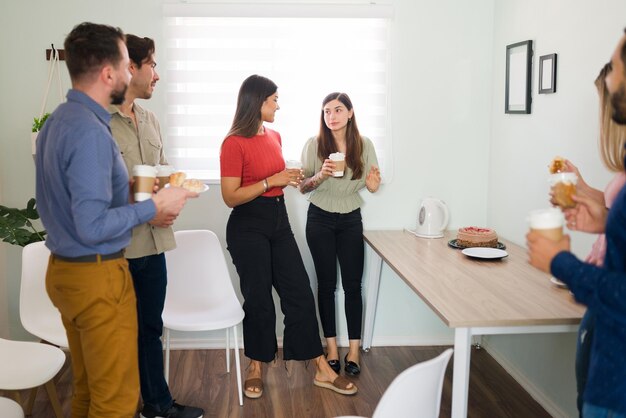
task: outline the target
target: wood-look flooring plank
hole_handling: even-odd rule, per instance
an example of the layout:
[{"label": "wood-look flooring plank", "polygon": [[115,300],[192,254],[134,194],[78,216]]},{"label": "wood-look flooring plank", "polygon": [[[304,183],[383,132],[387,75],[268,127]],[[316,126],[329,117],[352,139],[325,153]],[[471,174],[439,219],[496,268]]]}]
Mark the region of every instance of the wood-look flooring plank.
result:
[{"label": "wood-look flooring plank", "polygon": [[[325,418],[347,415],[371,417],[382,394],[397,375],[412,365],[436,356],[448,347],[376,347],[361,355],[362,372],[359,377],[347,377],[359,387],[357,396],[341,396],[329,390],[313,386],[315,367],[312,362],[283,362],[281,350],[277,360],[264,366],[264,379],[265,389],[262,398],[255,400],[244,398],[244,407],[239,406],[235,373],[226,373],[225,350],[179,350],[171,352],[170,383],[172,394],[179,403],[199,406],[205,409],[205,418]],[[472,349],[468,413],[469,418],[498,417],[528,417],[541,418],[550,416],[522,388],[486,351]],[[56,384],[64,415],[69,417],[71,398],[71,371],[67,361]],[[440,418],[451,417],[452,359],[447,368],[443,387]],[[33,410],[32,418],[54,418],[54,413],[45,391],[40,389]],[[245,380],[247,361],[242,355],[242,380]],[[235,360],[231,357],[231,371],[235,366]],[[22,398],[26,398],[27,392],[21,391]]]}]

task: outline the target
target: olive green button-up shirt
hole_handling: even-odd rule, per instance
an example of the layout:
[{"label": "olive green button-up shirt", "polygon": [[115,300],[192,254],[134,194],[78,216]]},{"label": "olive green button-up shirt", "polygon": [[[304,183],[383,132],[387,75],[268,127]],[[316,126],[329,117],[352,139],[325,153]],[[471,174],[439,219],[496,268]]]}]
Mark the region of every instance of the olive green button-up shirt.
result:
[{"label": "olive green button-up shirt", "polygon": [[[154,114],[135,103],[133,107],[137,123],[136,127],[131,117],[123,114],[117,106],[110,106],[109,111],[112,116],[110,124],[113,137],[117,143],[129,173],[132,177],[132,166],[140,164],[155,166],[168,164],[164,155],[160,126]],[[132,259],[161,253],[175,248],[176,244],[172,227],[162,228],[145,223],[133,228],[131,242],[125,251],[125,257]]]},{"label": "olive green button-up shirt", "polygon": [[[345,214],[353,211],[361,207],[363,200],[358,192],[366,186],[365,181],[366,177],[370,170],[372,165],[378,167],[378,163],[374,146],[370,139],[362,136],[363,144],[363,152],[361,157],[364,165],[362,177],[359,179],[352,180],[353,171],[346,165],[343,177],[329,177],[324,181],[314,190],[309,195],[308,200],[316,206],[328,212]],[[323,162],[317,155],[317,138],[315,135],[308,140],[303,148],[301,160],[305,178],[311,177],[321,170]]]}]

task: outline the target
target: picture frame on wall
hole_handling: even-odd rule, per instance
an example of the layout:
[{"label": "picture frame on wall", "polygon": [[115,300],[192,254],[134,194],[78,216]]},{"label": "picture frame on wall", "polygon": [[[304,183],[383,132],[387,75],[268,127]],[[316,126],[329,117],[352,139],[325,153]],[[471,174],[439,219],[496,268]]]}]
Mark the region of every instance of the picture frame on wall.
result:
[{"label": "picture frame on wall", "polygon": [[539,85],[538,94],[550,94],[556,92],[556,79],[557,57],[557,53],[540,56],[539,63]]},{"label": "picture frame on wall", "polygon": [[510,114],[531,114],[531,92],[532,58],[533,53],[532,48],[532,40],[527,40],[506,46],[506,73],[505,96],[505,113]]}]

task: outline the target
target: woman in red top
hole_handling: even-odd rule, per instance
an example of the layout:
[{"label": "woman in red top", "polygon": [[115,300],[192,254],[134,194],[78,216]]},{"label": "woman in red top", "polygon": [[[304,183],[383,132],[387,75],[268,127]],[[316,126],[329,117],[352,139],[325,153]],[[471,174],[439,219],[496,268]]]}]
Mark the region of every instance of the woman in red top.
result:
[{"label": "woman in red top", "polygon": [[300,169],[286,169],[282,154],[280,134],[263,126],[263,122],[273,122],[278,106],[277,86],[269,79],[253,74],[243,82],[239,92],[235,116],[230,130],[222,145],[220,158],[222,195],[226,204],[233,209],[228,221],[226,235],[228,248],[240,278],[240,286],[244,301],[243,335],[246,355],[250,360],[244,393],[248,398],[258,398],[263,394],[262,363],[274,360],[277,350],[275,328],[276,316],[271,287],[277,290],[284,316],[283,360],[314,360],[316,365],[314,384],[348,396],[357,392],[356,386],[334,372],[324,358],[310,282],[288,220],[282,189],[287,185],[298,186],[303,176]]}]

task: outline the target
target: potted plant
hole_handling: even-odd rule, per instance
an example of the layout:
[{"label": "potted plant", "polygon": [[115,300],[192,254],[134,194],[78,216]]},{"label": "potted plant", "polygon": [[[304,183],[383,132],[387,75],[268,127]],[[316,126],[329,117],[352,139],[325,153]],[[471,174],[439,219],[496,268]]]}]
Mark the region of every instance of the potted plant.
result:
[{"label": "potted plant", "polygon": [[45,122],[50,115],[50,113],[44,113],[40,118],[36,118],[38,117],[33,118],[33,122],[31,136],[31,141],[32,155],[34,156],[36,152],[36,140],[39,132],[43,126]]},{"label": "potted plant", "polygon": [[39,219],[39,215],[36,208],[36,200],[32,198],[28,201],[26,209],[9,208],[0,205],[0,239],[5,242],[15,245],[24,246],[33,242],[43,241],[46,234],[46,230],[38,231],[31,221]]}]

